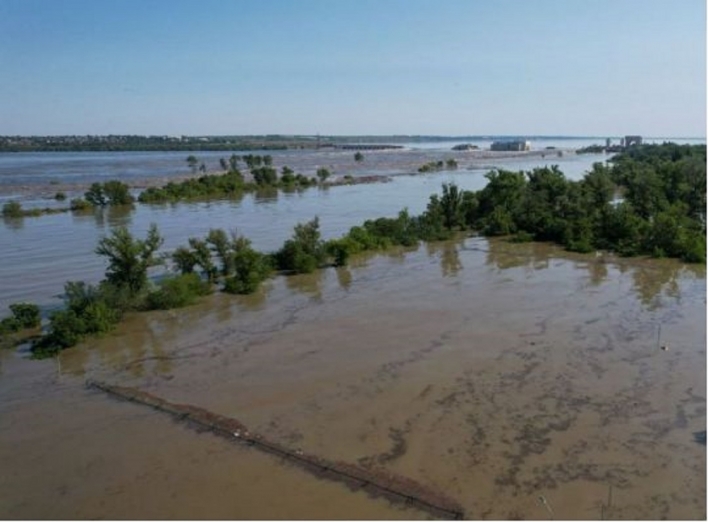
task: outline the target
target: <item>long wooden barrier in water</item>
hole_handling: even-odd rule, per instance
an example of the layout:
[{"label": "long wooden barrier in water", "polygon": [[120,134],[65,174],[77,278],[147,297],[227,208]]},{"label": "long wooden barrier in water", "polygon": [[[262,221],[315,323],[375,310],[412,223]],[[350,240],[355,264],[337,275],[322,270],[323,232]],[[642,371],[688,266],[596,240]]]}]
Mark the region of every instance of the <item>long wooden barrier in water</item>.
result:
[{"label": "long wooden barrier in water", "polygon": [[149,393],[133,388],[117,386],[90,380],[85,383],[88,388],[99,390],[118,398],[150,407],[173,416],[177,420],[185,422],[231,440],[283,458],[320,478],[342,482],[354,490],[362,490],[374,496],[382,496],[390,500],[420,509],[438,518],[459,519],[465,518],[463,510],[457,502],[413,480],[381,470],[369,470],[348,463],[331,461],[299,451],[292,450],[248,430],[244,424],[235,419],[223,416],[192,405],[172,403]]}]

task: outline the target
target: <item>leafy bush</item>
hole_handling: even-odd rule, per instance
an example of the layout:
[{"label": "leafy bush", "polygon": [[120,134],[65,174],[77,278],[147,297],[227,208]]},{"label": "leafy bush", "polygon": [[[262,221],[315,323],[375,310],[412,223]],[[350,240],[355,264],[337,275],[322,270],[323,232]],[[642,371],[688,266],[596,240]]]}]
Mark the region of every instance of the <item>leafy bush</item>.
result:
[{"label": "leafy bush", "polygon": [[53,356],[60,351],[75,345],[90,335],[98,335],[106,333],[113,329],[122,317],[122,310],[116,306],[115,290],[108,285],[103,284],[97,287],[81,282],[68,282],[65,286],[64,300],[67,307],[50,315],[49,331],[36,342],[32,348],[33,354],[37,357]]},{"label": "leafy bush", "polygon": [[106,197],[111,205],[129,205],[134,202],[134,198],[130,193],[128,185],[118,180],[112,180],[104,183],[103,190]]},{"label": "leafy bush", "polygon": [[132,204],[134,200],[133,196],[130,194],[128,185],[118,180],[111,180],[102,184],[98,182],[93,183],[85,194],[85,199],[91,204],[95,206],[118,205],[125,205]]},{"label": "leafy bush", "polygon": [[4,335],[16,332],[23,329],[35,328],[39,327],[41,321],[39,308],[36,305],[28,303],[14,303],[9,306],[12,315],[0,320],[0,335]]},{"label": "leafy bush", "polygon": [[84,196],[87,202],[94,206],[104,206],[108,204],[108,200],[104,192],[103,186],[100,182],[95,182],[90,186],[89,190],[84,193]]},{"label": "leafy bush", "polygon": [[180,246],[171,255],[172,260],[176,268],[183,274],[193,273],[195,267],[198,263],[197,257],[193,251],[186,247]]},{"label": "leafy bush", "polygon": [[65,193],[60,191],[55,194],[54,199],[58,201],[62,201],[66,200],[66,195]]},{"label": "leafy bush", "polygon": [[76,198],[71,200],[70,205],[70,211],[80,212],[87,211],[93,209],[93,204],[86,200],[81,198]]},{"label": "leafy bush", "polygon": [[346,266],[351,255],[362,247],[349,237],[344,238],[331,240],[327,242],[325,247],[327,253],[333,260],[333,265],[339,267]]},{"label": "leafy bush", "polygon": [[17,332],[23,328],[17,318],[13,316],[3,318],[0,322],[0,337],[11,333]]},{"label": "leafy bush", "polygon": [[146,302],[146,308],[150,310],[164,310],[183,307],[193,304],[199,296],[208,295],[211,291],[210,285],[194,273],[182,274],[162,280],[159,284],[159,288],[147,295]]},{"label": "leafy bush", "polygon": [[265,280],[270,274],[272,270],[269,257],[253,249],[249,240],[243,237],[237,237],[232,241],[233,251],[232,260],[234,271],[234,276],[225,279],[224,288],[226,292],[237,294],[249,294],[255,292],[258,288],[261,282]]},{"label": "leafy bush", "polygon": [[324,242],[320,239],[319,224],[319,219],[317,217],[305,224],[299,224],[295,226],[293,238],[286,241],[282,248],[275,255],[278,269],[292,271],[296,273],[310,273],[323,264],[326,257],[326,253],[324,247]]},{"label": "leafy bush", "polygon": [[320,182],[324,183],[331,175],[330,171],[328,169],[324,168],[319,168],[316,173],[317,177],[319,178]]},{"label": "leafy bush", "polygon": [[24,216],[23,211],[21,203],[13,200],[5,203],[2,208],[2,213],[3,217],[14,218],[18,218]]},{"label": "leafy bush", "polygon": [[509,239],[510,242],[515,243],[524,243],[533,241],[534,238],[533,235],[525,231],[519,231]]},{"label": "leafy bush", "polygon": [[21,328],[35,328],[39,326],[41,321],[39,308],[37,305],[28,303],[14,303],[9,307],[14,317],[17,321]]}]

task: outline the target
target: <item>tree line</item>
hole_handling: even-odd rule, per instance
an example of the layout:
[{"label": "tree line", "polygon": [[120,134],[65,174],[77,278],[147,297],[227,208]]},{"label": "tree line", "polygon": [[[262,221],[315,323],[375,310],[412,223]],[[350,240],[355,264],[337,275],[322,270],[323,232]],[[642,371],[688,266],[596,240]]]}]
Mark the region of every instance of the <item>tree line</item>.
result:
[{"label": "tree line", "polygon": [[[431,194],[425,212],[413,217],[405,208],[395,218],[383,217],[355,226],[342,236],[325,242],[321,237],[318,218],[296,225],[292,236],[275,253],[257,252],[247,238],[212,228],[205,238],[193,238],[167,256],[157,254],[163,240],[154,224],[144,239],[135,239],[125,227],[117,229],[99,242],[95,252],[109,261],[104,280],[95,286],[80,282],[68,282],[65,287],[65,308],[50,315],[47,331],[34,343],[33,352],[38,356],[53,355],[88,336],[104,333],[116,325],[125,312],[182,307],[216,289],[241,295],[254,292],[272,274],[308,273],[329,266],[345,266],[353,254],[446,239],[467,231],[492,236],[509,236],[512,241],[553,241],[572,251],[587,252],[597,249],[610,250],[625,256],[643,255],[676,257],[685,261],[706,263],[706,146],[681,146],[669,144],[636,147],[616,157],[610,168],[598,163],[579,181],[567,180],[557,166],[538,168],[526,173],[498,170],[487,173],[488,184],[479,191],[460,190],[455,184],[443,184],[441,194]],[[155,283],[148,279],[148,268],[157,264],[169,264],[173,273]],[[6,329],[25,323],[6,318]]]}]

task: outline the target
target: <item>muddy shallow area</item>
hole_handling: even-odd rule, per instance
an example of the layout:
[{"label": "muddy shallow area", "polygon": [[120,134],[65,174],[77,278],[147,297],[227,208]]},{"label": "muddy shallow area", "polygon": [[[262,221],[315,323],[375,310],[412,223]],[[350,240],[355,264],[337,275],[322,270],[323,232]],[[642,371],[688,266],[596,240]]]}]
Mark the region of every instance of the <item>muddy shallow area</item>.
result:
[{"label": "muddy shallow area", "polygon": [[705,519],[706,270],[667,260],[632,260],[567,254],[551,246],[468,238],[357,260],[352,267],[272,280],[260,294],[240,299],[218,294],[189,309],[133,316],[110,336],[64,352],[56,361],[30,362],[20,353],[0,353],[0,463],[0,517],[11,518],[424,518],[428,515],[312,476],[279,459],[185,427],[149,409],[83,388],[85,378],[134,387],[174,402],[186,403],[237,419],[279,444],[326,458],[403,475],[444,493],[463,505],[467,518],[594,519]]}]

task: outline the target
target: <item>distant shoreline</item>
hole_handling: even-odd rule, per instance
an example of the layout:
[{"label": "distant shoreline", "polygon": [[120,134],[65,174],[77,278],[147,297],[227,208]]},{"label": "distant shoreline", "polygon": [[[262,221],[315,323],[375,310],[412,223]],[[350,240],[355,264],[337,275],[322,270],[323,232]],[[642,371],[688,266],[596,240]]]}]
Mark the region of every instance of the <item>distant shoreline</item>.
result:
[{"label": "distant shoreline", "polygon": [[[160,152],[179,151],[188,152],[221,151],[286,150],[349,149],[353,147],[365,147],[378,148],[387,147],[398,148],[405,144],[428,143],[496,141],[501,140],[559,141],[586,140],[596,140],[602,144],[606,139],[619,140],[622,136],[517,135],[479,135],[445,136],[419,135],[256,135],[230,136],[165,136],[104,135],[20,136],[6,136],[0,136],[0,153],[25,152]],[[657,137],[649,140],[673,139],[684,140],[697,140],[706,138],[668,138]]]}]

